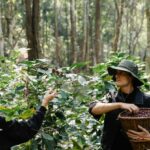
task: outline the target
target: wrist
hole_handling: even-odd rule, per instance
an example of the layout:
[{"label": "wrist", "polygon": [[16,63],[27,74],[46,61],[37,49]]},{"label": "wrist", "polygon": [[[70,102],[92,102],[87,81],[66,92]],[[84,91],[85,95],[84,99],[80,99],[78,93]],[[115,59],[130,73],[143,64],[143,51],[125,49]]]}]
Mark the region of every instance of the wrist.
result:
[{"label": "wrist", "polygon": [[41,106],[47,109],[48,109],[48,105],[44,104],[41,105]]},{"label": "wrist", "polygon": [[43,99],[41,106],[45,107],[46,109],[48,107],[48,103],[46,99]]},{"label": "wrist", "polygon": [[118,108],[121,109],[122,109],[122,105],[123,103],[122,102],[118,102]]}]

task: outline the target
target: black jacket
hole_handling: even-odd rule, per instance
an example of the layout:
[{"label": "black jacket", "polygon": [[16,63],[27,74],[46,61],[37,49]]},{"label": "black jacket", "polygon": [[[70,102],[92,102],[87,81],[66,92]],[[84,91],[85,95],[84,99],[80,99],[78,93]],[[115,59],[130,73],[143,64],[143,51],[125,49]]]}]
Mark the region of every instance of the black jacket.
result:
[{"label": "black jacket", "polygon": [[[121,127],[121,123],[120,122],[117,118],[119,113],[123,111],[124,110],[118,109],[113,111],[112,111],[105,114],[104,125],[102,137],[101,143],[103,148],[103,150],[132,150],[132,148],[127,136],[123,131]],[[125,94],[120,91],[111,93],[109,93],[105,100],[106,102],[106,99],[109,103],[122,102],[131,103],[135,104],[140,107],[150,107],[150,96],[147,95],[142,92],[137,88],[130,94],[128,95]],[[89,107],[89,112],[97,119],[98,119],[102,116],[100,115],[93,115],[91,111],[97,102],[92,102]]]},{"label": "black jacket", "polygon": [[45,107],[41,106],[40,108],[33,117],[26,121],[19,121],[21,122],[14,120],[6,122],[5,118],[4,117],[0,117],[0,150],[10,150],[11,147],[25,142],[32,138],[38,131],[41,126],[46,110]]}]

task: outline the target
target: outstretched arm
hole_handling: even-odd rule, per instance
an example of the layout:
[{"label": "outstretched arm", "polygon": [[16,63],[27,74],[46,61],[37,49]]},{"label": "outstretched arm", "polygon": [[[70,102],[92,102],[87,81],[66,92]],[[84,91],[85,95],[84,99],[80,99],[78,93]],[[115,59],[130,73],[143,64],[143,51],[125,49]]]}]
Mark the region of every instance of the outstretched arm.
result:
[{"label": "outstretched arm", "polygon": [[134,112],[135,113],[139,111],[139,109],[136,105],[132,104],[124,103],[120,102],[112,103],[105,103],[97,102],[91,109],[91,113],[95,115],[100,115],[104,113],[105,113],[118,109],[122,109],[127,110],[131,112]]},{"label": "outstretched arm", "polygon": [[32,138],[38,131],[42,124],[46,110],[46,106],[47,107],[49,102],[56,96],[56,91],[48,91],[44,97],[43,102],[42,100],[42,105],[38,111],[31,118],[26,121],[20,121],[13,120],[8,122],[7,123],[3,117],[3,124],[5,121],[5,127],[3,128],[4,132],[5,133],[12,144],[12,146],[15,145],[25,142]]}]

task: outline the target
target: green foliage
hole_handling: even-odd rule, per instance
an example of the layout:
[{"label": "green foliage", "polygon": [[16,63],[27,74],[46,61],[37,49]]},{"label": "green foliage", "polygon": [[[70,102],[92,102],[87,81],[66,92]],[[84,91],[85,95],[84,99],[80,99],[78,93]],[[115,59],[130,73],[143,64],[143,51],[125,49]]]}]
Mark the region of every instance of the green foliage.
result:
[{"label": "green foliage", "polygon": [[[0,95],[1,99],[0,110],[1,115],[5,116],[7,120],[14,119],[26,119],[32,116],[35,111],[35,109],[39,107],[45,91],[51,87],[57,89],[58,95],[50,104],[41,129],[35,137],[35,138],[28,142],[19,146],[14,147],[14,150],[20,150],[37,149],[42,150],[46,149],[51,150],[59,150],[63,149],[70,150],[70,149],[77,150],[87,150],[91,149],[96,150],[101,149],[100,142],[100,135],[102,127],[103,121],[102,117],[100,121],[96,121],[88,112],[88,104],[92,101],[96,99],[101,99],[105,95],[108,90],[115,90],[115,86],[110,77],[107,73],[107,67],[111,65],[116,65],[123,59],[131,59],[135,61],[139,66],[142,73],[142,78],[146,78],[143,72],[144,66],[138,59],[132,58],[123,53],[116,54],[112,54],[110,59],[105,62],[92,67],[93,75],[87,75],[79,73],[77,74],[72,71],[78,67],[83,67],[87,63],[82,63],[76,64],[70,67],[66,67],[57,69],[53,68],[49,65],[50,63],[46,60],[27,61],[20,63],[22,64],[15,65],[15,61],[13,59],[9,60],[1,57],[1,62],[8,62],[6,63],[2,63],[0,72],[1,76],[1,82],[3,83],[0,87]],[[149,85],[145,79],[145,85],[142,90],[149,90]],[[9,67],[9,69],[6,69],[6,66]]]}]

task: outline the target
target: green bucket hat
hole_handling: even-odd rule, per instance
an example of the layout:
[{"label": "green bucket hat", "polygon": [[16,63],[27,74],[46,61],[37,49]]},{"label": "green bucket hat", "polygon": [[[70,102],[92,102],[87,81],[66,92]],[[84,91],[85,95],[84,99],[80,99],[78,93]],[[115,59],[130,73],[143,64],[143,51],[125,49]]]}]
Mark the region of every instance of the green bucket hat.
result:
[{"label": "green bucket hat", "polygon": [[115,75],[117,70],[119,70],[124,71],[129,73],[133,76],[135,81],[134,80],[134,84],[135,86],[139,86],[143,85],[143,82],[139,79],[138,74],[138,66],[134,63],[131,61],[127,60],[123,60],[117,65],[119,66],[111,66],[107,68],[109,75],[112,75],[114,80],[115,80]]}]

